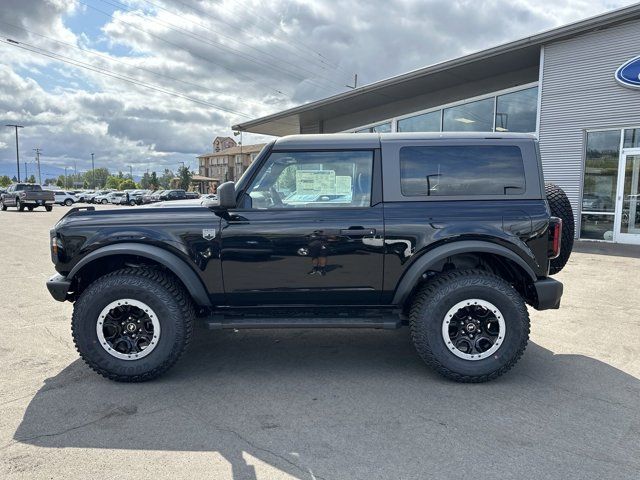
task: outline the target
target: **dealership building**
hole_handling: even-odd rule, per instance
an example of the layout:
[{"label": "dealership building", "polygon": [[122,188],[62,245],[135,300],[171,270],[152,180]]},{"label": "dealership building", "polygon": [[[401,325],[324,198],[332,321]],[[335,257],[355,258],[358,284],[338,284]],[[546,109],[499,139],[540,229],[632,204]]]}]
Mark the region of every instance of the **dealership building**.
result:
[{"label": "dealership building", "polygon": [[337,95],[234,126],[233,129],[278,136],[302,133],[367,132],[436,132],[440,131],[531,132],[539,136],[545,180],[560,185],[570,198],[577,221],[577,236],[583,239],[640,244],[640,5],[635,5],[374,83]]}]

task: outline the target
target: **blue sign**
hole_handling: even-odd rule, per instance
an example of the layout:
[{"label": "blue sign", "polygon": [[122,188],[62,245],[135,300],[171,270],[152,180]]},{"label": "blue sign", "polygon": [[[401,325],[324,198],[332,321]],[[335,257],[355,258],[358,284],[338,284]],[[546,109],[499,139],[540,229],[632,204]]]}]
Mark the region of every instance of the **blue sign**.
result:
[{"label": "blue sign", "polygon": [[616,70],[615,77],[618,82],[624,86],[634,88],[640,88],[640,55],[628,61]]}]

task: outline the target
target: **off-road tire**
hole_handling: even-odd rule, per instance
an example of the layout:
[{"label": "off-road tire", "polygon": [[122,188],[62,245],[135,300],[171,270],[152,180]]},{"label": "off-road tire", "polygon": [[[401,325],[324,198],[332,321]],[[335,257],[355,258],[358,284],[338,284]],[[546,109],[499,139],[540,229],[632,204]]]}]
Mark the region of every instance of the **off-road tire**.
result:
[{"label": "off-road tire", "polygon": [[551,215],[562,219],[561,251],[557,258],[550,260],[550,269],[549,274],[553,275],[560,272],[566,264],[570,256],[573,247],[575,232],[575,222],[573,212],[568,198],[564,191],[558,186],[554,184],[545,184],[545,191],[548,203],[551,211]]},{"label": "off-road tire", "polygon": [[19,199],[16,199],[16,208],[18,211],[23,212],[25,207]]},{"label": "off-road tire", "polygon": [[47,212],[51,212],[53,209],[53,207],[51,205],[47,205],[46,207],[45,205],[45,209]]},{"label": "off-road tire", "polygon": [[[190,341],[193,330],[194,308],[190,297],[181,284],[172,276],[158,269],[152,268],[126,268],[106,275],[91,283],[82,293],[75,303],[72,321],[72,334],[76,348],[85,362],[95,371],[106,378],[121,382],[142,382],[158,377],[172,367],[182,355]],[[161,334],[155,349],[143,358],[135,360],[124,360],[114,357],[100,345],[96,331],[96,323],[103,308],[115,300],[124,298],[134,299],[149,305],[157,315],[161,328]]]},{"label": "off-road tire", "polygon": [[34,209],[34,207],[32,206],[27,206],[27,210],[30,212],[32,212]]},{"label": "off-road tire", "polygon": [[[414,296],[410,312],[410,331],[415,348],[422,359],[442,375],[457,382],[478,383],[493,380],[510,370],[522,356],[528,342],[530,327],[530,321],[525,303],[517,291],[500,277],[481,270],[460,270],[442,274],[422,286]],[[506,333],[499,349],[492,355],[484,359],[472,361],[457,357],[446,345],[442,335],[442,324],[449,309],[459,302],[471,298],[482,299],[492,303],[502,312],[506,326]]]},{"label": "off-road tire", "polygon": [[0,209],[1,211],[5,211],[7,210],[7,206],[5,205],[3,200],[0,199]]}]

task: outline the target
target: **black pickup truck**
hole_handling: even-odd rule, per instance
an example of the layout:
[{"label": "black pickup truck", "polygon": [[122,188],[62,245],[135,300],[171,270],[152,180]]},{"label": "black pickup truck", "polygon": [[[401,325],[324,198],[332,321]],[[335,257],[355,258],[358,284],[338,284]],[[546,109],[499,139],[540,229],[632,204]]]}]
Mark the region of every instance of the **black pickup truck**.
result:
[{"label": "black pickup truck", "polygon": [[235,186],[231,181],[220,185],[216,202],[179,208],[135,208],[125,211],[92,211],[92,207],[73,209],[50,230],[51,254],[57,273],[46,283],[55,300],[75,302],[72,323],[73,336],[80,355],[96,372],[117,381],[143,381],[160,375],[178,360],[191,338],[195,320],[214,328],[351,327],[398,328],[408,324],[417,353],[441,374],[461,382],[480,382],[495,378],[512,368],[524,351],[530,334],[527,304],[537,309],[558,309],[563,285],[549,276],[565,266],[573,240],[573,217],[566,195],[554,185],[545,189],[537,141],[531,134],[347,134],[287,136],[269,143]]}]

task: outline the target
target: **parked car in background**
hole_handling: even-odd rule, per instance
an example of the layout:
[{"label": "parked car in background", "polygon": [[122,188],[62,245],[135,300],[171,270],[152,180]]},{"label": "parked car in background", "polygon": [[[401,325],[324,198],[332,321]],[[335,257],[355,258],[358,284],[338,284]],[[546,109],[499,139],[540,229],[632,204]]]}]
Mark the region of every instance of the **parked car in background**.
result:
[{"label": "parked car in background", "polygon": [[61,205],[71,206],[79,201],[78,197],[75,194],[75,192],[63,191],[54,191],[54,203]]},{"label": "parked car in background", "polygon": [[187,198],[185,190],[177,189],[173,189],[175,190],[166,190],[160,195],[160,199],[161,201],[172,200],[183,200]]},{"label": "parked car in background", "polygon": [[54,192],[42,189],[41,185],[28,183],[18,183],[10,186],[5,193],[0,196],[0,209],[4,211],[9,207],[16,207],[18,211],[22,211],[26,208],[30,211],[38,207],[43,207],[48,211],[52,211],[54,200]]},{"label": "parked car in background", "polygon": [[115,205],[120,204],[122,197],[126,196],[125,192],[121,191],[113,191],[106,196],[107,203],[113,204]]},{"label": "parked car in background", "polygon": [[186,198],[189,199],[197,199],[201,196],[199,192],[191,191],[187,191],[186,194]]},{"label": "parked car in background", "polygon": [[160,201],[160,197],[164,194],[165,190],[158,190],[154,192],[153,193],[150,198],[150,202],[156,202]]},{"label": "parked car in background", "polygon": [[89,201],[91,203],[110,203],[108,202],[110,201],[106,200],[107,196],[114,190],[98,190],[95,194]]},{"label": "parked car in background", "polygon": [[91,198],[95,195],[95,191],[91,190],[85,190],[87,191],[82,191],[78,193],[77,194],[78,202],[84,203],[88,203]]},{"label": "parked car in background", "polygon": [[96,193],[93,197],[92,196],[91,203],[102,204],[106,204],[108,203],[107,196],[113,191],[111,190],[101,190],[96,192]]}]

